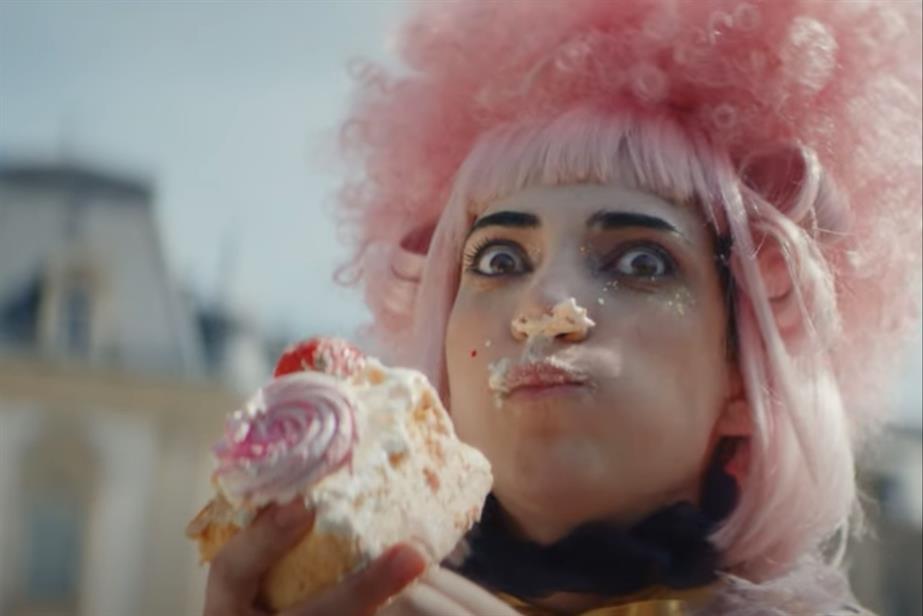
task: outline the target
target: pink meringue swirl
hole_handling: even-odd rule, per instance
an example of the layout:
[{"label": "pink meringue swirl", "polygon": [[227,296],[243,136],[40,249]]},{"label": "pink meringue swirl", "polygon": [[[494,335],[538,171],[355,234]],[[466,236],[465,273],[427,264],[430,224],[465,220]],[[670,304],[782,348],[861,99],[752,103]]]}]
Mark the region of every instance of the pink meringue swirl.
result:
[{"label": "pink meringue swirl", "polygon": [[306,372],[287,375],[276,379],[258,391],[243,409],[237,411],[227,418],[224,438],[212,449],[217,462],[214,478],[229,500],[236,505],[261,506],[273,501],[284,503],[338,469],[350,459],[356,438],[355,404],[336,379],[324,374]]}]

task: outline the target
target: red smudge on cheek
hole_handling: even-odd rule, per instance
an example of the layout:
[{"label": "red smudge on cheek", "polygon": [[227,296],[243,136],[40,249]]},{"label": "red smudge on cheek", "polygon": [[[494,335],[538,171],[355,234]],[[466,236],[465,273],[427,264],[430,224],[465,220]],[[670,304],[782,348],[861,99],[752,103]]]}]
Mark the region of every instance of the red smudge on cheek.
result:
[{"label": "red smudge on cheek", "polygon": [[471,358],[475,358],[477,355],[477,351],[476,349],[472,349],[470,352],[470,356]]}]

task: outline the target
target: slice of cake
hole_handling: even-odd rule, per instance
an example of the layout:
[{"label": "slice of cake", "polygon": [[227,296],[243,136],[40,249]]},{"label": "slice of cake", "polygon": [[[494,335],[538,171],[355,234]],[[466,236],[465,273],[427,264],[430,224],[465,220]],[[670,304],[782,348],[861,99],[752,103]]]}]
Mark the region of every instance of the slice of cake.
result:
[{"label": "slice of cake", "polygon": [[262,507],[301,498],[315,513],[315,528],[268,573],[263,582],[262,601],[274,610],[282,609],[336,583],[343,575],[363,566],[396,542],[414,542],[434,563],[444,559],[480,516],[481,508],[493,482],[489,464],[481,453],[458,440],[448,414],[425,376],[414,370],[387,367],[341,341],[320,339],[288,349],[280,360],[275,379],[258,391],[245,406],[228,417],[224,437],[214,448],[216,467],[212,477],[217,494],[189,524],[186,535],[198,541],[202,561],[209,561],[229,538],[251,521]]}]

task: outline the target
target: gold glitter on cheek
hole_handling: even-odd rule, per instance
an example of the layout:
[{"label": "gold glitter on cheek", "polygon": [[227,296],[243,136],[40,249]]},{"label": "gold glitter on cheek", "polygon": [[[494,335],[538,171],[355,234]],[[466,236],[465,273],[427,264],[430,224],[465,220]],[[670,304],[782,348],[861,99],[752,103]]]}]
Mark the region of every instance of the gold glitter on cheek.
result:
[{"label": "gold glitter on cheek", "polygon": [[685,317],[692,309],[695,304],[695,299],[688,289],[682,288],[666,294],[656,293],[648,296],[648,301],[659,306],[663,309],[673,313],[680,317]]},{"label": "gold glitter on cheek", "polygon": [[682,288],[675,291],[668,303],[671,308],[681,317],[685,316],[694,304],[694,298],[687,288]]}]

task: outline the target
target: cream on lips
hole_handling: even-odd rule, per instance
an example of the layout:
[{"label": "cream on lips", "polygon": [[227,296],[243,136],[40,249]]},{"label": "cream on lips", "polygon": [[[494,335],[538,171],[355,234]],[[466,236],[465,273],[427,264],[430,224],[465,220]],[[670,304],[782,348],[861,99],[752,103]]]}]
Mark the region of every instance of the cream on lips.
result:
[{"label": "cream on lips", "polygon": [[596,324],[588,315],[587,309],[579,305],[574,297],[556,303],[550,312],[537,317],[520,315],[510,323],[513,335],[525,340],[525,345],[519,358],[515,361],[508,358],[501,358],[488,365],[488,386],[494,394],[495,407],[502,407],[502,400],[518,383],[510,381],[521,381],[530,373],[543,373],[548,384],[556,383],[563,384],[586,380],[564,357],[550,354],[552,343],[556,336],[564,334],[573,335],[583,339]]}]

